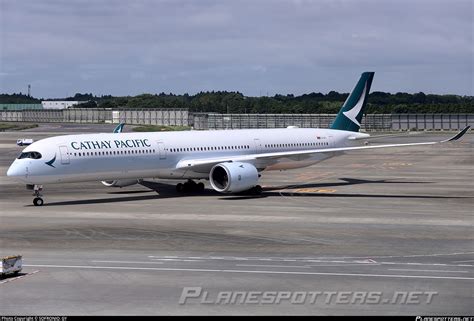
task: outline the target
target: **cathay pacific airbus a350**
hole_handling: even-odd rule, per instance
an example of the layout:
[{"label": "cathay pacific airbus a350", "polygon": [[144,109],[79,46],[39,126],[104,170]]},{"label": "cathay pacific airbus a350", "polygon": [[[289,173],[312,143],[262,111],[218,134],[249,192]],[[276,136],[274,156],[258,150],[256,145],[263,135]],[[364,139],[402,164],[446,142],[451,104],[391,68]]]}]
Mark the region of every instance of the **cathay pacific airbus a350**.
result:
[{"label": "cathay pacific airbus a350", "polygon": [[349,151],[381,148],[418,146],[436,144],[457,140],[469,130],[468,126],[455,136],[444,141],[416,143],[365,146],[362,142],[371,135],[359,132],[364,109],[374,74],[373,72],[364,72],[353,90],[343,105],[330,129],[304,128],[229,130],[136,133],[104,133],[60,136],[43,139],[33,143],[24,149],[8,170],[7,175],[26,183],[28,188],[34,190],[34,206],[44,205],[41,193],[43,184],[100,181],[107,187],[123,187],[139,183],[146,178],[187,180],[187,182],[177,184],[177,191],[202,190],[204,185],[193,180],[208,179],[213,189],[223,193],[235,193],[247,191],[259,193],[263,190],[257,183],[262,171],[290,169],[305,167]]}]

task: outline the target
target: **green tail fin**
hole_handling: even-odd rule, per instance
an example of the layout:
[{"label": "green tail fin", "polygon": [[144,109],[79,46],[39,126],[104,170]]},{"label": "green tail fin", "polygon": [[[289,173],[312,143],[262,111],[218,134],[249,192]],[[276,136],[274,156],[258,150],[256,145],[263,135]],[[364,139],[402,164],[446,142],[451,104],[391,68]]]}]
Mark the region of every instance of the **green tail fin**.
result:
[{"label": "green tail fin", "polygon": [[370,89],[374,74],[374,72],[363,72],[359,80],[340,110],[336,118],[331,126],[331,129],[359,132],[360,124],[366,104],[366,102]]},{"label": "green tail fin", "polygon": [[121,124],[117,125],[113,132],[114,133],[122,133],[124,125],[126,124],[124,123],[119,123]]}]

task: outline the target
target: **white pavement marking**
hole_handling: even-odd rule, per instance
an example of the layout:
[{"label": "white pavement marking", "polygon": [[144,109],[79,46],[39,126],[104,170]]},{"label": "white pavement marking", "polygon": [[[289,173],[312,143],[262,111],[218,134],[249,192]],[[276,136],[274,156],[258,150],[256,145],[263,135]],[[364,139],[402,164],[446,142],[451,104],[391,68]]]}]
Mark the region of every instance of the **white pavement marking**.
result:
[{"label": "white pavement marking", "polygon": [[152,258],[151,260],[156,261],[160,261],[171,262],[169,261],[178,262],[199,262],[202,260],[188,259],[170,259],[172,258],[164,259],[156,259]]},{"label": "white pavement marking", "polygon": [[177,256],[148,256],[148,258],[165,258],[169,259],[178,258]]},{"label": "white pavement marking", "polygon": [[[413,262],[396,262],[382,261],[378,262],[372,259],[360,260],[325,260],[305,258],[297,259],[275,258],[244,257],[199,257],[195,256],[191,257],[163,256],[148,256],[149,260],[155,262],[199,262],[217,260],[232,262],[239,261],[243,261],[247,262],[250,261],[273,262],[293,262],[300,263],[311,266],[327,266],[334,264],[334,266],[341,265],[357,265],[361,266],[368,265],[366,266],[377,265],[392,265],[425,266],[459,267],[474,267],[474,265],[470,264],[429,263]],[[129,263],[145,263],[147,262],[124,261],[96,261],[94,262]],[[40,259],[30,258],[27,262],[38,261],[45,261],[45,259]],[[315,263],[321,263],[319,264],[313,264]]]},{"label": "white pavement marking", "polygon": [[268,265],[258,264],[254,265],[248,264],[236,264],[236,266],[247,267],[272,267],[281,268],[279,267],[286,268],[310,268],[310,266],[297,266],[273,265]]},{"label": "white pavement marking", "polygon": [[33,267],[56,268],[90,269],[133,270],[158,271],[183,272],[206,272],[237,273],[260,274],[276,274],[299,275],[315,275],[338,276],[372,277],[387,278],[407,278],[430,279],[439,279],[462,280],[474,280],[474,278],[466,277],[431,276],[419,275],[407,275],[385,274],[373,274],[351,273],[335,273],[313,272],[291,271],[276,271],[254,270],[243,270],[221,269],[202,269],[180,268],[156,268],[134,267],[120,267],[116,266],[112,267],[108,266],[78,266],[56,265],[23,265],[26,266]]},{"label": "white pavement marking", "polygon": [[[470,254],[474,254],[474,252],[470,251],[468,252],[464,252],[444,253],[439,253],[423,254],[405,255],[401,255],[381,256],[371,256],[371,258],[398,258],[419,257],[429,257],[446,256],[463,255]],[[340,257],[345,259],[354,258],[363,258],[361,257]],[[321,257],[323,258],[334,259],[331,257]]]},{"label": "white pavement marking", "polygon": [[448,264],[432,263],[428,263],[408,262],[379,262],[380,264],[385,265],[409,265],[414,266],[412,265],[421,266],[442,266],[461,267],[471,267],[474,265],[456,264]]},{"label": "white pavement marking", "polygon": [[408,271],[425,272],[433,272],[450,273],[469,273],[469,271],[457,271],[439,270],[429,270],[411,269],[389,269],[387,270],[396,271]]},{"label": "white pavement marking", "polygon": [[[213,260],[242,261],[255,261],[288,262],[311,263],[329,263],[348,264],[373,265],[377,264],[386,265],[415,265],[438,266],[448,266],[471,267],[474,265],[464,264],[456,264],[434,263],[408,262],[378,262],[372,259],[356,260],[336,260],[333,258],[332,260],[311,258],[306,257],[298,258],[270,257],[266,258],[258,257],[187,257],[179,257],[175,256],[171,259],[166,256],[161,257],[157,256],[148,256],[154,260],[158,260],[169,261],[174,260],[178,261],[180,260],[185,262],[187,261],[191,262],[194,260],[187,260],[190,259]],[[429,256],[438,256],[437,254]],[[450,255],[449,253],[444,255]]]},{"label": "white pavement marking", "polygon": [[154,262],[146,261],[148,262],[132,261],[110,261],[98,260],[94,260],[90,262],[99,263],[122,263],[129,264],[127,263],[134,264],[163,264],[163,262]]},{"label": "white pavement marking", "polygon": [[382,264],[374,263],[370,264],[364,263],[365,264],[357,263],[343,263],[338,264],[310,264],[305,266],[314,267],[333,267],[338,266],[336,267],[351,266],[360,266],[358,267],[365,266],[379,266]]},{"label": "white pavement marking", "polygon": [[[474,252],[470,251],[468,252],[464,252],[442,253],[421,254],[407,255],[390,255],[370,256],[371,259],[394,258],[400,258],[423,257],[428,257],[449,256],[473,254],[474,254]],[[339,259],[368,259],[368,256],[346,256],[338,257],[326,256],[323,256],[319,257],[301,257],[297,259],[320,259],[324,260]]]}]

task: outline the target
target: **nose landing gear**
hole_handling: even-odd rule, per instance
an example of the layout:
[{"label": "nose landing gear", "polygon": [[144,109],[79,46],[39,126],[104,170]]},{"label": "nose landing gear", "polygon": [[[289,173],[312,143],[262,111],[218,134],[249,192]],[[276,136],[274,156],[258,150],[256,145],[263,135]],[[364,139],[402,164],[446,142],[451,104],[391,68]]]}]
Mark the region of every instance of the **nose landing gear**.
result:
[{"label": "nose landing gear", "polygon": [[35,196],[33,203],[36,206],[42,206],[44,203],[41,192],[42,192],[43,186],[41,185],[35,185],[31,187],[31,185],[27,185],[27,188],[33,189],[34,191],[33,196]]},{"label": "nose landing gear", "polygon": [[42,206],[44,202],[42,198],[40,197],[36,197],[35,199],[34,197],[33,204],[36,206]]}]

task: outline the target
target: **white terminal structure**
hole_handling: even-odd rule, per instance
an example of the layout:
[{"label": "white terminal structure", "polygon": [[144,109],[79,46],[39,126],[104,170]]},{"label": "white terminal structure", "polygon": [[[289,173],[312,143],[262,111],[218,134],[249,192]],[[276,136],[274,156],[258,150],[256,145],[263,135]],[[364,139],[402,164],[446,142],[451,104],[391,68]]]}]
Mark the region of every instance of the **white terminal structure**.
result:
[{"label": "white terminal structure", "polygon": [[43,109],[66,109],[75,105],[82,104],[80,103],[85,103],[88,101],[43,101],[41,102]]}]

